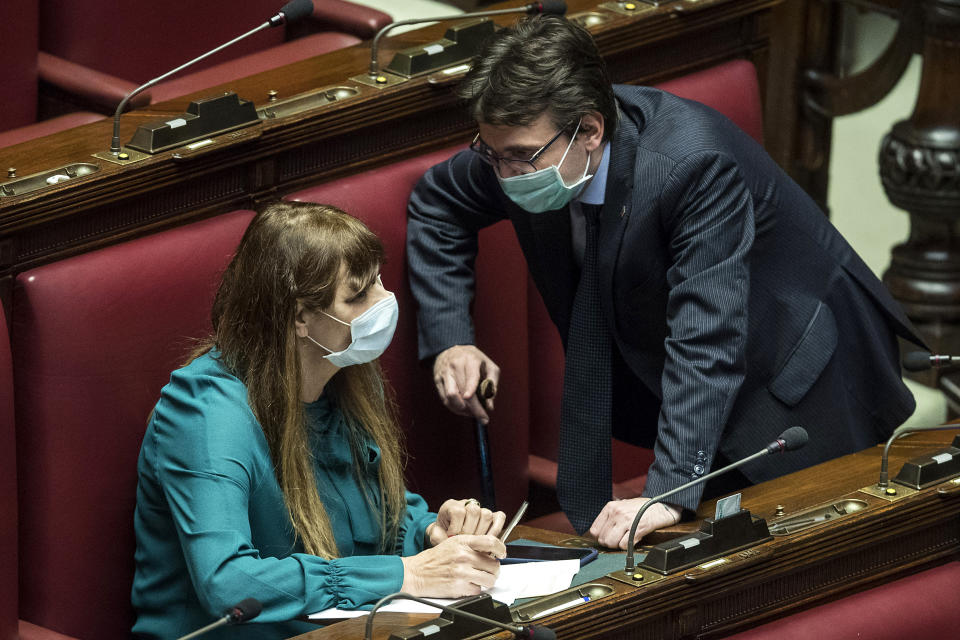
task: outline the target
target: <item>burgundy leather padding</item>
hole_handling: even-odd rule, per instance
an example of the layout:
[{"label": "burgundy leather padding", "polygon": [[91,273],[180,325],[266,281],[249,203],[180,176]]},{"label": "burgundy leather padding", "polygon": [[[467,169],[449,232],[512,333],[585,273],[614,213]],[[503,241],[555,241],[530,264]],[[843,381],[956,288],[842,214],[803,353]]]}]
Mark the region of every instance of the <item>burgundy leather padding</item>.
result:
[{"label": "burgundy leather padding", "polygon": [[197,340],[210,332],[210,304],[220,277],[253,213],[239,211],[70,258],[21,273],[16,277],[12,305],[12,325],[17,449],[20,569],[20,617],[25,621],[80,638],[127,638],[134,619],[130,601],[135,545],[133,529],[137,459],[148,416],[172,370],[182,364]]},{"label": "burgundy leather padding", "polygon": [[6,318],[0,306],[0,640],[16,639],[18,623],[18,602],[17,479],[16,441],[14,415],[12,358]]},{"label": "burgundy leather padding", "polygon": [[[25,621],[21,620],[19,624],[19,633],[18,640],[79,640],[74,637],[52,631]],[[15,640],[18,637],[14,636]]]},{"label": "burgundy leather padding", "polygon": [[[113,113],[121,101],[141,84],[123,79],[45,52],[39,52],[38,57],[38,71],[41,80],[63,91],[80,97],[84,100],[102,106],[105,113]],[[151,103],[151,94],[148,90],[135,96],[128,102],[127,109],[134,109],[146,106]]]},{"label": "burgundy leather padding", "polygon": [[[384,243],[387,257],[381,273],[385,286],[396,293],[400,308],[400,318],[393,342],[381,360],[387,375],[398,395],[401,423],[411,455],[408,477],[413,488],[422,493],[435,510],[443,499],[480,495],[479,465],[473,420],[454,415],[443,406],[434,387],[430,368],[418,364],[417,348],[416,307],[407,282],[405,245],[407,200],[415,184],[429,167],[446,159],[461,147],[433,152],[288,195],[287,199],[332,204],[365,221]],[[526,267],[512,227],[504,221],[482,231],[476,271],[477,288],[474,309],[477,345],[501,367],[502,377],[488,431],[498,507],[508,512],[517,508],[526,495],[525,469],[528,446],[528,347],[526,329]]]},{"label": "burgundy leather padding", "polygon": [[37,62],[36,58],[38,49],[38,2],[34,0],[27,2],[8,1],[0,2],[0,39],[3,55],[3,72],[0,76],[0,96],[2,96],[2,108],[0,108],[0,131],[27,125],[35,121],[37,116]]},{"label": "burgundy leather padding", "polygon": [[[311,35],[300,38],[199,71],[181,76],[175,76],[150,88],[151,102],[156,103],[209,88],[210,95],[218,94],[213,87],[255,74],[263,72],[338,49],[350,46],[360,42],[358,38],[345,33],[328,32]],[[265,96],[251,96],[241,95],[240,97],[261,102]]]},{"label": "burgundy leather padding", "polygon": [[[564,358],[561,340],[531,279],[528,284],[528,320],[531,345],[530,376],[536,383],[537,393],[531,395],[530,406],[531,454],[552,460],[557,460]],[[762,143],[762,108],[755,67],[750,61],[735,60],[663,83],[657,87],[681,97],[701,102],[721,112],[758,141]],[[624,482],[635,476],[644,475],[653,460],[652,452],[614,440],[613,447],[613,482]],[[543,464],[535,463],[542,474],[547,468]],[[548,486],[556,487],[555,480]]]},{"label": "burgundy leather padding", "polygon": [[729,637],[730,640],[850,640],[857,639],[882,640],[927,639],[944,640],[960,636],[960,562],[954,561],[910,576],[889,582],[859,593],[803,611]]},{"label": "burgundy leather padding", "polygon": [[[133,82],[137,86],[265,23],[283,4],[282,0],[247,0],[241,3],[217,1],[207,2],[192,0],[129,0],[122,2],[90,2],[86,0],[58,0],[40,3],[40,49],[89,68]],[[284,39],[284,28],[271,28],[260,32],[199,63],[196,70],[280,44]]]},{"label": "burgundy leather padding", "polygon": [[314,9],[312,15],[302,22],[307,24],[315,31],[324,31],[329,30],[344,31],[363,39],[373,38],[377,31],[393,21],[391,16],[381,11],[368,7],[341,0],[314,0]]},{"label": "burgundy leather padding", "polygon": [[[240,3],[220,1],[200,2],[193,0],[135,0],[119,3],[90,3],[83,0],[59,0],[40,4],[40,50],[86,68],[88,72],[77,77],[65,90],[87,97],[104,92],[103,79],[111,77],[126,80],[134,88],[262,25],[279,10],[283,3],[278,0],[250,0]],[[221,74],[170,79],[182,85],[152,93],[155,102],[190,93],[307,57],[303,54],[287,59],[283,53],[270,51],[288,37],[309,35],[319,29],[324,29],[312,43],[312,55],[317,55],[358,42],[392,20],[388,14],[342,0],[314,0],[314,14],[297,24],[263,30],[197,63],[183,72],[192,75],[219,66]],[[249,58],[244,65],[221,65],[260,52],[265,53],[273,66]],[[114,109],[118,99],[107,103]],[[105,76],[89,76],[91,71]],[[108,85],[105,90],[114,91],[114,86]]]},{"label": "burgundy leather padding", "polygon": [[663,82],[656,87],[680,97],[700,102],[722,113],[759,143],[763,144],[763,111],[756,68],[749,60],[737,59],[700,71]]},{"label": "burgundy leather padding", "polygon": [[[0,132],[0,148],[8,147],[17,144],[53,134],[86,124],[104,119],[105,115],[89,112],[75,112],[36,123],[2,132]],[[108,146],[109,138],[105,138],[105,146]]]}]

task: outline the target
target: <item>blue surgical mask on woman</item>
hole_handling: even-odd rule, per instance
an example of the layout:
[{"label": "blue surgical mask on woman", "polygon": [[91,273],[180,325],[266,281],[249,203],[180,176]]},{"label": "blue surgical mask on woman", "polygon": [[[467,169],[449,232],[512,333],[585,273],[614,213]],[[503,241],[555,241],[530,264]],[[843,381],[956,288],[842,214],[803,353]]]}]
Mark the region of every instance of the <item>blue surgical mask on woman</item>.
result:
[{"label": "blue surgical mask on woman", "polygon": [[398,320],[398,304],[394,294],[390,293],[387,297],[379,301],[361,314],[351,322],[346,322],[326,312],[320,312],[340,323],[350,327],[351,331],[351,342],[345,349],[335,352],[321,344],[307,334],[306,338],[329,353],[323,357],[339,368],[352,365],[368,363],[381,356],[391,342]]},{"label": "blue surgical mask on woman", "polygon": [[584,185],[593,175],[587,175],[590,162],[589,154],[581,177],[572,185],[565,184],[559,170],[572,146],[582,121],[577,126],[559,163],[534,172],[503,178],[497,174],[500,185],[507,196],[520,207],[531,213],[539,213],[562,208],[581,192]]}]

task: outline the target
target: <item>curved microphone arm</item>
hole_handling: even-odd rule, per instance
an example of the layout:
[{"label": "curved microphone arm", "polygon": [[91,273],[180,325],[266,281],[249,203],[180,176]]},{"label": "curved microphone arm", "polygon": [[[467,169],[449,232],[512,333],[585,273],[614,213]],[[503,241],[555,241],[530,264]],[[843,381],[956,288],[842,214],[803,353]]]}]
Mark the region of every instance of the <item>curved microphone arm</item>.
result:
[{"label": "curved microphone arm", "polygon": [[634,559],[635,543],[629,542],[634,540],[639,523],[646,510],[654,504],[662,502],[666,498],[693,487],[699,484],[770,453],[766,448],[746,458],[697,478],[695,481],[685,484],[649,500],[641,507],[634,519],[631,526],[628,539],[625,572],[629,575],[633,573],[635,568]]},{"label": "curved microphone arm", "polygon": [[423,598],[416,597],[404,592],[396,592],[381,598],[375,605],[367,617],[364,636],[365,640],[372,640],[373,625],[375,613],[384,605],[395,599],[407,599],[439,609],[446,612],[478,622],[503,629],[511,632],[517,636],[534,640],[557,640],[554,632],[546,627],[531,625],[527,627],[505,623],[458,609],[435,603]]},{"label": "curved microphone arm", "polygon": [[146,83],[135,89],[122,100],[115,111],[114,118],[113,133],[110,151],[113,155],[119,154],[121,147],[119,136],[120,122],[121,115],[129,100],[146,89],[198,62],[262,30],[269,28],[273,25],[269,20],[254,29],[225,43],[214,49]]},{"label": "curved microphone arm", "polygon": [[912,433],[924,431],[950,430],[960,428],[959,424],[942,424],[944,425],[926,426],[923,427],[902,425],[896,429],[894,431],[886,443],[881,460],[880,476],[878,481],[877,486],[881,488],[889,487],[888,462],[889,451],[893,443],[898,439]]}]

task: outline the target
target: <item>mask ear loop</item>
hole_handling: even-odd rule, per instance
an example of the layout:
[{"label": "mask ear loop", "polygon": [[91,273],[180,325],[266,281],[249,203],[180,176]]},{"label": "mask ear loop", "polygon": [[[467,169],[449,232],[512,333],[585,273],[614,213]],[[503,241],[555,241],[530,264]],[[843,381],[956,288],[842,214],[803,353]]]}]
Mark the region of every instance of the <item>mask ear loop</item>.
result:
[{"label": "mask ear loop", "polygon": [[[558,169],[561,167],[573,143],[578,132],[582,122],[582,117],[578,122],[570,141],[561,158],[560,162],[556,165]],[[586,175],[586,172],[583,174]]]}]

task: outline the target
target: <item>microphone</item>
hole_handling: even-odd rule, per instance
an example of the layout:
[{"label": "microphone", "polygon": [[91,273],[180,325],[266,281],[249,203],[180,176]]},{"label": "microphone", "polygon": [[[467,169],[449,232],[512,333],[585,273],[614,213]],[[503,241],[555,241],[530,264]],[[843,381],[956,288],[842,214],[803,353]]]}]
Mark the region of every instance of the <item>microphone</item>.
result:
[{"label": "microphone", "polygon": [[626,560],[625,571],[626,575],[632,575],[635,569],[634,558],[635,545],[633,542],[640,520],[647,509],[654,504],[662,501],[666,498],[693,487],[719,475],[723,474],[765,455],[800,449],[808,442],[809,437],[805,429],[799,426],[793,426],[782,432],[778,438],[756,453],[698,478],[650,499],[640,508],[631,525]]},{"label": "microphone", "polygon": [[925,371],[929,369],[937,369],[960,364],[960,356],[954,356],[937,354],[937,355],[932,354],[928,351],[913,351],[908,353],[903,357],[902,364],[904,369],[911,372],[916,372]]},{"label": "microphone", "polygon": [[312,13],[313,9],[312,0],[292,0],[281,8],[279,12],[254,29],[217,47],[210,51],[138,87],[125,96],[116,109],[114,116],[114,122],[110,153],[115,156],[119,155],[121,148],[119,137],[120,121],[121,114],[129,101],[137,94],[165,79],[210,56],[262,30],[298,20]]},{"label": "microphone", "polygon": [[437,17],[408,19],[386,25],[377,32],[372,41],[371,48],[371,57],[368,74],[372,78],[376,78],[379,74],[378,54],[379,40],[389,31],[396,27],[412,24],[477,18],[516,13],[525,13],[529,15],[543,14],[548,15],[564,15],[567,9],[565,0],[544,0],[540,2],[534,2],[521,7],[467,13]]},{"label": "microphone", "polygon": [[942,424],[944,425],[924,426],[914,426],[902,425],[895,429],[886,443],[881,460],[881,468],[877,486],[883,490],[889,486],[888,469],[888,460],[889,450],[894,441],[910,433],[925,431],[931,431],[957,429],[958,424]]},{"label": "microphone", "polygon": [[406,599],[434,607],[455,616],[460,616],[478,622],[510,631],[517,637],[532,640],[556,640],[556,633],[547,627],[533,625],[523,626],[505,623],[489,618],[451,607],[435,603],[429,600],[413,596],[404,592],[396,592],[380,599],[372,609],[367,619],[364,636],[365,640],[372,640],[372,635],[374,615],[380,607],[395,599]]},{"label": "microphone", "polygon": [[218,627],[229,624],[243,623],[255,618],[262,612],[262,605],[259,600],[252,598],[247,598],[224,611],[221,618],[217,621],[179,638],[176,640],[187,640],[198,636]]}]

